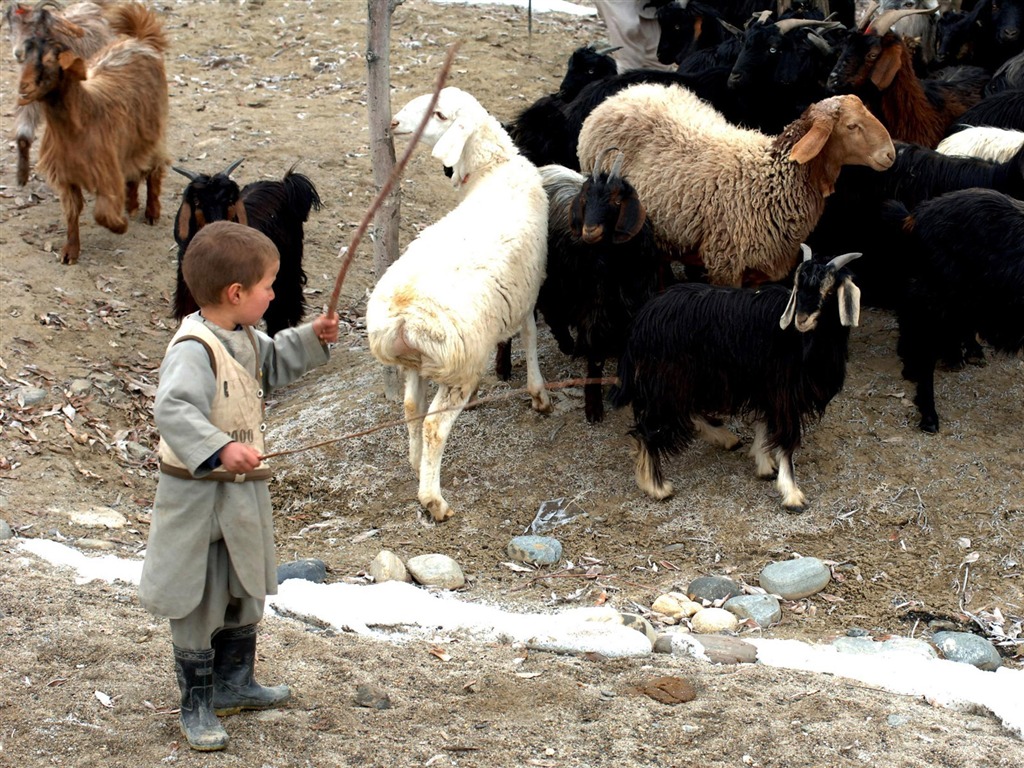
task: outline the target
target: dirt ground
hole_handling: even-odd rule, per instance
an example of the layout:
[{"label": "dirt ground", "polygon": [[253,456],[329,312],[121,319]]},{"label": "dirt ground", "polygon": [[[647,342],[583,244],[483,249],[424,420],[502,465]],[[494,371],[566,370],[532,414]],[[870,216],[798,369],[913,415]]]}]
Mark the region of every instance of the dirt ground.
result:
[{"label": "dirt ground", "polygon": [[[798,478],[811,504],[802,516],[782,513],[773,484],[756,480],[748,455],[696,446],[668,464],[678,495],[660,504],[644,498],[633,482],[628,412],[611,412],[599,426],[584,422],[581,390],[560,391],[550,417],[533,414],[524,395],[500,400],[460,416],[446,453],[441,485],[457,516],[436,527],[419,513],[403,429],[394,427],[278,459],[275,493],[280,561],[313,556],[328,563],[330,580],[361,580],[374,554],[386,547],[405,557],[438,551],[455,557],[471,579],[460,597],[537,611],[601,603],[644,613],[657,596],[707,574],[725,574],[752,586],[764,564],[800,553],[831,561],[835,578],[823,594],[785,606],[782,623],[763,634],[822,642],[858,626],[876,635],[926,636],[938,625],[986,631],[1001,612],[1007,631],[1024,615],[1024,360],[990,355],[988,366],[938,375],[939,435],[922,434],[895,353],[895,321],[889,313],[868,309],[852,335],[848,383],[796,456]],[[713,666],[661,655],[639,660],[602,661],[470,643],[456,636],[395,644],[269,616],[261,627],[261,675],[293,685],[295,702],[284,711],[235,716],[225,723],[233,740],[225,754],[193,754],[179,735],[168,629],[140,608],[132,586],[80,584],[5,543],[0,553],[0,764],[15,766],[510,766],[1004,766],[1024,764],[1024,743],[986,712],[957,713],[849,681],[756,666]],[[113,235],[82,215],[82,261],[71,268],[58,263],[64,232],[58,200],[38,175],[18,189],[11,132],[16,72],[6,49],[0,65],[4,143],[0,173],[0,514],[21,537],[51,537],[89,551],[102,546],[126,558],[144,549],[156,479],[151,408],[159,361],[174,326],[168,315],[177,258],[170,228],[186,179],[171,173],[164,184],[162,220],[154,228],[134,220],[125,236]],[[173,44],[166,61],[171,94],[170,151],[175,165],[212,173],[243,157],[237,180],[279,177],[294,163],[316,183],[326,205],[306,227],[306,267],[313,306],[327,300],[346,246],[372,197],[365,89],[366,2],[167,0],[157,4]],[[572,48],[603,38],[597,18],[535,14],[530,37],[524,10],[405,1],[393,15],[392,52],[393,108],[430,89],[448,45],[463,41],[450,83],[469,91],[502,120],[556,87]],[[271,449],[297,448],[400,418],[401,406],[384,398],[382,370],[368,354],[361,319],[372,278],[370,244],[364,241],[342,292],[343,334],[330,363],[273,397]],[[541,501],[573,497],[588,515],[554,531],[574,567],[524,573],[506,567],[505,544],[528,527]],[[454,205],[454,195],[437,162],[420,151],[404,174],[403,241]],[[635,692],[645,680],[667,674],[686,676],[696,685],[697,700],[672,707]],[[542,368],[549,382],[581,375],[582,364],[562,357],[542,326]],[[87,528],[71,515],[95,507],[111,507],[128,521],[121,528]],[[363,683],[386,690],[395,706],[385,711],[354,706],[355,689]],[[510,384],[487,379],[480,394],[496,394],[525,385],[525,367],[518,356]],[[42,403],[23,404],[25,386],[46,389]]]}]

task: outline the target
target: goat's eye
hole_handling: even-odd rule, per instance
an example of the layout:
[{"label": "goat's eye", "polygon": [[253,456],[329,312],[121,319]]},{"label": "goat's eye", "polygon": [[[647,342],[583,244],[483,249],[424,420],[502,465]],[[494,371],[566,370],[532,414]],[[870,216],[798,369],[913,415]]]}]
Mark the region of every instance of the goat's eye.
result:
[{"label": "goat's eye", "polygon": [[774,55],[775,54],[778,52],[776,47],[770,47],[769,49],[769,53]]},{"label": "goat's eye", "polygon": [[589,68],[588,67],[587,74],[592,75],[593,75],[595,71],[593,67]]}]

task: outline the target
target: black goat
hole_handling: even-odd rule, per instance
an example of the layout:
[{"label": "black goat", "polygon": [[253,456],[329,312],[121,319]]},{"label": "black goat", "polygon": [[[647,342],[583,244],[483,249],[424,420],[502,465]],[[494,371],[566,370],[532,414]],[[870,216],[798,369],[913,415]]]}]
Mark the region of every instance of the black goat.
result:
[{"label": "black goat", "polygon": [[[944,155],[932,149],[896,141],[896,160],[890,168],[880,172],[858,167],[846,168],[837,181],[835,193],[827,199],[824,212],[808,241],[815,251],[824,254],[836,254],[852,247],[865,254],[853,268],[866,305],[894,309],[909,278],[909,262],[902,257],[900,241],[881,223],[885,201],[893,199],[912,209],[923,201],[954,191],[975,187],[992,189],[1024,199],[1024,147],[1009,161],[1002,163],[971,157]],[[945,357],[950,364],[958,364],[956,350],[950,350]]]},{"label": "black goat", "polygon": [[[660,255],[643,206],[631,184],[620,175],[623,154],[619,153],[610,171],[602,171],[602,157],[595,164],[595,171],[589,178],[561,166],[545,166],[541,170],[549,200],[549,221],[547,274],[536,305],[554,335],[562,353],[586,358],[588,379],[602,378],[606,359],[620,357],[633,318],[643,305],[671,278],[667,260]],[[591,423],[603,420],[602,384],[590,382],[584,386],[586,419]]]},{"label": "black goat", "polygon": [[1014,353],[1024,350],[1024,202],[991,190],[971,189],[947,194],[922,203],[911,214],[900,203],[889,203],[888,216],[897,220],[908,242],[908,257],[914,262],[913,276],[898,310],[899,334],[897,350],[903,362],[903,377],[918,384],[915,401],[921,416],[919,426],[924,432],[938,432],[939,420],[934,401],[934,373],[937,361],[948,346],[976,333],[998,351]]},{"label": "black goat", "polygon": [[575,98],[586,85],[617,73],[617,64],[610,55],[616,48],[597,49],[589,45],[578,48],[571,54],[565,74],[557,92],[543,96],[522,111],[510,122],[503,125],[522,154],[537,166],[548,163],[558,150],[551,140],[562,135],[555,127],[565,125],[564,107]]},{"label": "black goat", "polygon": [[713,49],[737,34],[737,27],[726,20],[719,5],[697,0],[673,0],[666,2],[656,0],[649,4],[657,6],[656,14],[660,30],[657,58],[660,63],[680,65],[684,60],[698,52]]},{"label": "black goat", "polygon": [[985,93],[987,97],[1006,90],[1024,89],[1024,52],[1009,59],[998,68],[985,88]]},{"label": "black goat", "polygon": [[733,434],[713,421],[716,415],[745,414],[755,419],[755,438],[751,449],[759,477],[769,478],[777,468],[777,486],[786,510],[802,511],[807,501],[794,480],[792,455],[800,443],[802,426],[821,414],[844,384],[849,330],[859,320],[859,292],[844,265],[859,254],[845,254],[824,265],[813,262],[808,246],[802,246],[805,258],[796,271],[792,289],[774,283],[756,291],[688,283],[675,285],[650,301],[638,315],[618,367],[620,383],[610,394],[616,406],[632,403],[635,424],[630,433],[637,439],[636,480],[642,491],[659,500],[672,494],[672,485],[663,479],[662,457],[680,452],[698,433],[708,441],[732,449],[739,443]]},{"label": "black goat", "polygon": [[1024,131],[1024,90],[1006,90],[987,96],[963,113],[947,131],[947,135],[967,127],[987,126],[1012,130]]},{"label": "black goat", "polygon": [[311,210],[320,210],[322,203],[316,188],[305,175],[295,172],[295,166],[289,169],[281,181],[264,180],[253,182],[240,189],[230,175],[240,164],[240,159],[222,172],[212,175],[196,173],[175,167],[175,171],[189,178],[176,218],[174,237],[179,247],[177,279],[173,315],[178,320],[198,309],[183,279],[181,261],[187,247],[199,229],[211,222],[222,220],[235,221],[253,227],[269,237],[280,253],[280,267],[273,287],[275,294],[264,317],[268,334],[272,336],[284,328],[295,326],[301,321],[306,309],[304,290],[307,278],[302,266],[304,242],[304,227]]}]

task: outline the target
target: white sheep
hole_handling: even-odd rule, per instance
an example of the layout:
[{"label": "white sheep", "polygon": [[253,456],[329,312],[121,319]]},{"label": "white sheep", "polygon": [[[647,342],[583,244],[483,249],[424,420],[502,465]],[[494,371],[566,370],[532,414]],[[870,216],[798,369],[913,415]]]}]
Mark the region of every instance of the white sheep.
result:
[{"label": "white sheep", "polygon": [[797,264],[801,244],[817,224],[843,164],[859,164],[883,171],[895,160],[895,150],[887,131],[856,96],[836,96],[813,104],[777,137],[733,126],[724,117],[690,91],[677,86],[642,84],[627,88],[601,103],[584,122],[577,147],[582,169],[589,171],[604,148],[616,147],[626,155],[621,173],[629,179],[644,202],[658,241],[684,263],[703,264],[712,283],[731,286],[783,279]]},{"label": "white sheep", "polygon": [[969,127],[948,136],[936,147],[937,151],[946,155],[969,156],[1001,163],[1006,162],[1012,158],[1024,147],[1024,131],[984,126]]},{"label": "white sheep", "polygon": [[[451,167],[461,201],[450,213],[421,232],[380,278],[368,299],[366,319],[370,350],[384,364],[402,366],[405,378],[404,410],[408,423],[410,464],[419,474],[419,500],[437,522],[454,515],[440,491],[440,465],[445,443],[456,418],[477,389],[496,344],[522,330],[527,366],[527,386],[535,411],[550,412],[551,405],[539,367],[536,344],[537,334],[533,311],[546,267],[548,202],[538,170],[520,154],[500,124],[469,94],[451,86],[441,91],[424,137],[433,146],[432,155]],[[424,115],[431,96],[416,97],[396,115],[391,128],[395,135],[410,135]],[[427,411],[426,380],[437,382],[438,390]]]}]

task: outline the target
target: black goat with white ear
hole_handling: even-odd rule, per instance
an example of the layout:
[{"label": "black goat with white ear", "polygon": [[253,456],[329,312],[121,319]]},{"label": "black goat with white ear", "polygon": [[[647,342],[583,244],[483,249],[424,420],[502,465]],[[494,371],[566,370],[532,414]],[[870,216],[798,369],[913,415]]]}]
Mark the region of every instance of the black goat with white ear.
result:
[{"label": "black goat with white ear", "polygon": [[238,160],[223,171],[212,175],[196,173],[177,167],[172,168],[189,179],[175,221],[174,236],[179,248],[177,278],[173,315],[178,320],[198,309],[184,281],[181,269],[181,260],[191,240],[202,227],[214,221],[234,221],[254,228],[268,236],[277,248],[280,256],[280,267],[273,287],[275,294],[264,317],[268,334],[272,336],[282,329],[295,326],[301,321],[306,309],[304,290],[307,278],[302,266],[304,243],[304,226],[312,209],[320,210],[322,203],[315,186],[305,175],[295,172],[295,166],[289,169],[281,181],[264,180],[253,182],[241,188],[229,175],[243,162]]},{"label": "black goat with white ear", "polygon": [[739,440],[716,419],[722,415],[747,415],[755,421],[755,438],[750,450],[759,477],[769,479],[777,471],[777,487],[786,511],[802,512],[807,500],[795,483],[792,457],[801,440],[802,426],[820,416],[844,384],[850,326],[859,321],[859,291],[845,265],[861,254],[844,254],[823,265],[812,261],[809,247],[802,245],[804,260],[796,269],[792,290],[775,283],[756,291],[688,283],[675,285],[650,301],[637,317],[619,365],[620,384],[611,391],[612,401],[618,407],[632,402],[635,423],[630,434],[637,440],[636,479],[640,488],[654,499],[665,499],[673,493],[672,484],[663,480],[662,457],[680,452],[698,434],[709,442],[732,450]]},{"label": "black goat with white ear", "polygon": [[[652,228],[636,191],[621,174],[623,155],[619,151],[610,170],[602,170],[602,161],[608,150],[598,159],[589,178],[563,166],[551,165],[540,168],[549,202],[547,274],[535,305],[549,326],[563,353],[586,358],[588,379],[602,378],[606,359],[620,357],[633,317],[664,284],[671,271],[655,244]],[[603,419],[602,385],[590,382],[584,386],[586,419],[593,423]]]}]

